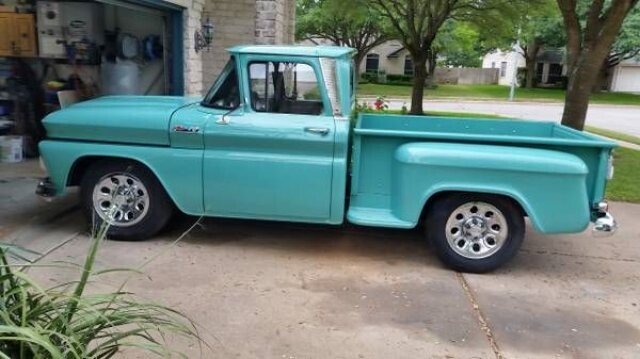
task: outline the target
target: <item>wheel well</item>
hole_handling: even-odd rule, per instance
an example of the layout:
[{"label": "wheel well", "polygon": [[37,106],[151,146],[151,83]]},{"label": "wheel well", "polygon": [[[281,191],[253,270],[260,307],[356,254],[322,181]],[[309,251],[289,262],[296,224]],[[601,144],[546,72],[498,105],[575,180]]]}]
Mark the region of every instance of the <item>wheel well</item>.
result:
[{"label": "wheel well", "polygon": [[442,191],[444,192],[439,192],[429,197],[423,208],[420,218],[422,223],[425,221],[426,215],[437,202],[441,199],[453,194],[472,194],[476,193],[479,194],[490,195],[500,197],[513,203],[516,208],[518,208],[522,216],[524,217],[528,216],[526,212],[519,202],[510,196],[492,193],[482,192],[456,191]]},{"label": "wheel well", "polygon": [[72,166],[68,178],[67,182],[67,186],[76,186],[80,185],[83,178],[88,168],[92,165],[97,162],[124,162],[135,163],[148,168],[144,163],[134,160],[128,158],[105,156],[86,156],[76,160]]}]

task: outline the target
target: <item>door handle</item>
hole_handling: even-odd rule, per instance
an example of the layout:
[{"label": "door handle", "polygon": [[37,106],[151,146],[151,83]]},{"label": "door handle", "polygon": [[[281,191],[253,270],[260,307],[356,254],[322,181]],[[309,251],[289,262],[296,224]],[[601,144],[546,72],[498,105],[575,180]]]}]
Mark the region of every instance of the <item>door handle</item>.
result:
[{"label": "door handle", "polygon": [[322,136],[324,136],[328,134],[329,133],[329,129],[327,128],[309,127],[305,127],[304,130],[306,132],[314,134],[318,134]]}]

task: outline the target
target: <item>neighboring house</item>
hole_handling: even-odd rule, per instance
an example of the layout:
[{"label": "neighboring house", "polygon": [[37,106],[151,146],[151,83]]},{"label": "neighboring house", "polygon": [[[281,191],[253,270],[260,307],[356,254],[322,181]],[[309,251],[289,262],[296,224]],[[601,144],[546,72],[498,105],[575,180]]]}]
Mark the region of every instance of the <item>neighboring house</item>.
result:
[{"label": "neighboring house", "polygon": [[518,52],[511,51],[507,52],[498,50],[484,56],[482,67],[487,68],[498,69],[498,83],[501,85],[510,85],[514,76],[514,72],[519,68],[525,67],[526,63],[524,57]]},{"label": "neighboring house", "polygon": [[366,55],[361,64],[360,69],[361,73],[368,72],[373,73],[384,72],[389,75],[400,75],[413,76],[413,71],[414,73],[412,58],[408,52],[399,41],[392,40],[375,47]]},{"label": "neighboring house", "polygon": [[[384,43],[374,48],[365,56],[360,67],[360,73],[384,73],[387,75],[395,75],[414,76],[414,67],[411,55],[402,45],[399,41],[392,40]],[[497,79],[496,72],[477,68],[459,68],[437,67],[435,71],[435,81],[440,84],[493,84],[497,83]]]},{"label": "neighboring house", "polygon": [[[567,73],[567,69],[564,63],[564,51],[560,49],[549,49],[540,51],[536,58],[536,82],[540,87],[549,86],[555,86],[562,82]],[[640,59],[630,59],[622,62],[609,70],[609,76],[605,80],[603,88],[613,92],[631,92],[640,93]],[[499,50],[485,55],[483,62],[483,68],[495,68],[499,69],[499,84],[510,86],[515,62],[518,68],[525,68],[526,64],[525,60],[520,52],[503,52]]]},{"label": "neighboring house", "polygon": [[640,93],[640,58],[624,60],[610,71],[611,76],[610,83],[610,90],[616,92],[625,92]]}]

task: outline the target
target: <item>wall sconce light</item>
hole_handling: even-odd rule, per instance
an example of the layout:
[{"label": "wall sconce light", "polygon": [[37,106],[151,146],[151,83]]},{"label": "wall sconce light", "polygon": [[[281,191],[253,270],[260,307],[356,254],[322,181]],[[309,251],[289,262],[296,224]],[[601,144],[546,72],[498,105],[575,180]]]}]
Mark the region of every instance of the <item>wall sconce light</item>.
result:
[{"label": "wall sconce light", "polygon": [[194,48],[196,53],[205,48],[206,48],[209,52],[213,36],[214,26],[208,14],[205,21],[201,24],[201,29],[196,29],[194,36],[194,43],[195,41]]}]

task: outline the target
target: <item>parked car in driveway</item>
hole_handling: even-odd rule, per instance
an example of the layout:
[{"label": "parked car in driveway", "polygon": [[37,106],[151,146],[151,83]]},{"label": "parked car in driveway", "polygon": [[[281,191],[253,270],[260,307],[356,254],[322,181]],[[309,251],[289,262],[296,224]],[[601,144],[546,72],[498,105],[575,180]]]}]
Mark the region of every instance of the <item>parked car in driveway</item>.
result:
[{"label": "parked car in driveway", "polygon": [[165,226],[175,209],[190,215],[318,223],[340,225],[346,220],[357,225],[411,229],[423,225],[440,258],[449,266],[461,271],[484,272],[500,267],[515,255],[525,236],[525,217],[542,233],[581,232],[593,221],[597,232],[610,233],[617,228],[604,200],[605,186],[612,173],[611,153],[616,144],[554,123],[374,114],[360,114],[352,127],[355,96],[353,49],[338,47],[242,46],[230,49],[230,61],[203,99],[172,97],[105,97],[79,103],[49,115],[44,121],[48,138],[39,145],[49,176],[37,189],[44,197],[64,194],[68,186],[81,186],[81,197],[88,214],[108,223],[111,238],[139,240],[153,236]]}]

